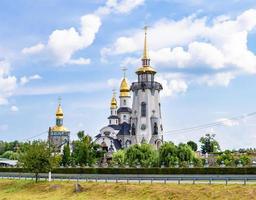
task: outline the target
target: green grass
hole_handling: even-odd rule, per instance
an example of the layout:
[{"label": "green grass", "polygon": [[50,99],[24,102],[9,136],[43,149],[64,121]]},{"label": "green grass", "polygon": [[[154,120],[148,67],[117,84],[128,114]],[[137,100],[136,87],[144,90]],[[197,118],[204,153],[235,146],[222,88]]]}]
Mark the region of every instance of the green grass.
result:
[{"label": "green grass", "polygon": [[160,184],[156,183],[152,184],[147,183],[139,184],[132,183],[128,184],[122,183],[103,183],[87,182],[89,183],[82,182],[83,191],[79,193],[74,192],[74,186],[75,182],[43,182],[35,183],[31,181],[15,180],[0,180],[0,200],[33,200],[37,199],[58,200],[90,200],[109,200],[113,199],[118,200],[152,200],[187,199],[191,200],[196,199],[233,199],[231,200],[255,199],[256,189],[256,185],[243,185],[233,184],[228,186],[221,184],[210,185],[204,184],[198,184],[194,185],[190,184],[183,184],[179,185],[175,184]]}]

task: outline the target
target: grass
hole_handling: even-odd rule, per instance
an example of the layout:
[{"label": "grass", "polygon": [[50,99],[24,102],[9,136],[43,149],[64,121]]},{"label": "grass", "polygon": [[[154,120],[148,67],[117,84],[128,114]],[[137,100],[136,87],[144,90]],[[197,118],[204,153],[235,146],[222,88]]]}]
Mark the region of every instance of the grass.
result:
[{"label": "grass", "polygon": [[203,184],[198,184],[194,185],[190,184],[183,184],[179,185],[175,184],[159,184],[155,183],[151,185],[148,183],[140,184],[132,183],[128,184],[122,183],[97,183],[91,182],[87,183],[83,182],[79,184],[83,187],[83,191],[78,193],[74,192],[74,182],[43,182],[35,183],[31,181],[15,180],[0,180],[0,200],[32,200],[36,199],[63,200],[105,200],[109,200],[113,199],[118,200],[153,200],[186,199],[190,200],[197,199],[230,199],[234,200],[251,199],[249,200],[256,199],[256,185],[241,185],[235,184],[226,186],[222,184],[211,185]]}]

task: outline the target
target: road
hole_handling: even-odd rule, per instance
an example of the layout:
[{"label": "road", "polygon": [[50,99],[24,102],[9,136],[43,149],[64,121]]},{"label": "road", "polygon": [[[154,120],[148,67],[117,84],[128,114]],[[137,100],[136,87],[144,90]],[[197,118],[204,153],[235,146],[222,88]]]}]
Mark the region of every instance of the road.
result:
[{"label": "road", "polygon": [[[127,174],[52,174],[52,180],[57,180],[83,181],[106,182],[115,182],[117,183],[122,182],[126,182],[126,183],[130,182],[145,183],[143,182],[150,183],[177,183],[179,184],[184,183],[205,183],[209,184],[220,183],[228,184],[232,183],[247,184],[252,184],[250,183],[256,184],[256,175],[147,175],[139,174],[135,175]],[[17,179],[33,179],[34,175],[30,173],[14,173],[0,172],[0,178]],[[43,173],[39,175],[40,179],[48,179],[48,173]]]}]

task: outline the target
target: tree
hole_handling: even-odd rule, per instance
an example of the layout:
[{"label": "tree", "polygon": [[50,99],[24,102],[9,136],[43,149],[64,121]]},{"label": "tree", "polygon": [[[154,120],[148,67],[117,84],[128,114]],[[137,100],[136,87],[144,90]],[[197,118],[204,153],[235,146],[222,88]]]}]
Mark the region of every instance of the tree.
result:
[{"label": "tree", "polygon": [[57,158],[56,156],[52,154],[51,150],[46,142],[36,141],[34,141],[25,149],[24,153],[22,153],[20,157],[19,162],[23,168],[30,172],[35,174],[36,182],[38,181],[38,175],[39,173],[48,172],[52,170],[53,168],[57,166],[58,162]]},{"label": "tree", "polygon": [[188,145],[192,148],[193,151],[197,151],[198,148],[197,143],[196,143],[193,141],[188,141],[187,144]]},{"label": "tree", "polygon": [[67,144],[64,146],[63,153],[61,163],[63,166],[66,166],[71,164],[71,157],[69,144]]},{"label": "tree", "polygon": [[183,143],[179,144],[178,148],[177,149],[177,155],[180,161],[181,162],[185,161],[186,162],[192,161],[195,156],[193,151],[189,145],[185,144],[181,144]]},{"label": "tree", "polygon": [[201,150],[203,154],[208,153],[213,153],[219,151],[220,149],[219,143],[215,140],[215,134],[206,134],[205,137],[201,137],[200,140],[201,145],[202,143],[201,148]]},{"label": "tree", "polygon": [[79,140],[74,142],[74,150],[72,155],[74,158],[76,164],[84,165],[87,164],[91,165],[97,161],[95,160],[102,158],[104,153],[101,149],[100,145],[97,144],[93,142],[91,137],[87,135],[84,135],[83,131],[78,133]]},{"label": "tree", "polygon": [[159,150],[159,159],[161,164],[163,163],[164,165],[169,166],[175,165],[178,161],[179,160],[177,156],[177,147],[173,144],[175,143],[170,142],[166,142],[162,145],[161,146]]},{"label": "tree", "polygon": [[225,151],[220,155],[217,157],[217,162],[220,166],[222,163],[225,164],[225,166],[231,166],[235,164],[235,159],[231,152],[232,151],[227,150]]},{"label": "tree", "polygon": [[158,152],[157,151],[153,149],[152,145],[143,143],[140,145],[136,144],[129,147],[126,151],[125,157],[130,166],[138,164],[142,165],[143,167],[154,166],[158,166],[159,160]]},{"label": "tree", "polygon": [[125,151],[123,150],[118,150],[118,151],[113,153],[112,158],[112,162],[119,165],[123,166],[125,163]]}]

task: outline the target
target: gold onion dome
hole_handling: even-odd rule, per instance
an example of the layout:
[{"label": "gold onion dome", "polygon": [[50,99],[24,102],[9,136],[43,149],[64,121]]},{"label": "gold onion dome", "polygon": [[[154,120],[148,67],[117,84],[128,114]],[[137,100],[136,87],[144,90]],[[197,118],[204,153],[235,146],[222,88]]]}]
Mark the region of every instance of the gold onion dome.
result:
[{"label": "gold onion dome", "polygon": [[124,77],[121,83],[120,88],[120,97],[125,97],[130,96],[129,91],[130,93],[130,89],[129,86],[125,77]]},{"label": "gold onion dome", "polygon": [[117,102],[115,97],[115,93],[114,92],[111,102],[111,109],[116,109],[117,107]]},{"label": "gold onion dome", "polygon": [[144,27],[145,32],[144,41],[144,47],[142,61],[142,67],[141,67],[135,72],[138,74],[146,73],[150,73],[155,74],[156,72],[150,65],[150,58],[148,56],[147,40],[147,26]]},{"label": "gold onion dome", "polygon": [[61,107],[61,104],[59,104],[56,112],[56,118],[61,119],[62,119],[64,114],[63,115],[63,111]]},{"label": "gold onion dome", "polygon": [[51,128],[51,131],[58,132],[70,131],[68,129],[63,126],[59,126],[55,125],[55,126]]}]

